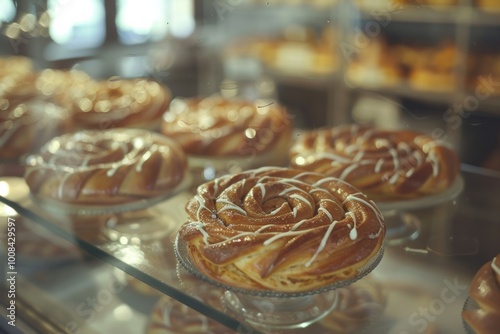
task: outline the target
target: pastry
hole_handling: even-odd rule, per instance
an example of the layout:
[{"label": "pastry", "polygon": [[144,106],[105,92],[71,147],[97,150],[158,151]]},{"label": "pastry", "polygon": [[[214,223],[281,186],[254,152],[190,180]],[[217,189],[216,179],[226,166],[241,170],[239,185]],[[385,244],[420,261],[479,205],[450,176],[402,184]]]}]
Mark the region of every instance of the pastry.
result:
[{"label": "pastry", "polygon": [[79,101],[84,95],[86,87],[94,83],[94,82],[85,72],[76,70],[63,70],[45,69],[38,74],[36,81],[36,87],[39,93],[54,102],[68,109],[72,109],[74,101]]},{"label": "pastry", "polygon": [[415,198],[440,192],[450,187],[458,176],[459,168],[459,161],[457,156],[451,149],[427,136],[416,132],[405,130],[396,131],[383,130],[368,126],[349,125],[311,131],[300,136],[290,151],[291,167],[321,173],[325,175],[336,177],[351,183],[365,193],[372,199],[383,200],[398,200]]},{"label": "pastry", "polygon": [[[359,49],[356,58],[351,61],[348,66],[346,72],[346,79],[349,84],[368,87],[388,86],[397,84],[401,79],[402,73],[398,66],[396,66],[396,60],[389,47],[383,39],[375,39],[370,41],[366,47]],[[369,39],[366,35],[364,38]]]},{"label": "pastry", "polygon": [[173,141],[161,135],[144,130],[132,129],[111,129],[109,130],[88,130],[56,137],[42,147],[38,155],[29,157],[25,178],[31,192],[37,199],[52,202],[103,206],[137,201],[167,194],[177,188],[185,178],[187,161],[182,149]]},{"label": "pastry", "polygon": [[37,98],[25,100],[15,105],[10,104],[6,110],[2,110],[0,105],[0,159],[14,160],[28,153],[33,153],[43,145],[48,140],[69,130],[70,122],[70,116],[68,111],[57,105]]},{"label": "pastry", "polygon": [[290,117],[283,107],[274,102],[260,101],[253,102],[241,100],[232,100],[214,96],[205,98],[182,99],[178,98],[173,100],[168,111],[164,114],[162,129],[163,133],[177,141],[189,155],[209,157],[254,157],[263,153],[273,152],[275,158],[282,156],[283,149],[287,149],[291,138],[292,130],[292,123]]},{"label": "pastry", "polygon": [[33,70],[33,64],[29,58],[18,56],[14,56],[12,57],[0,58],[0,111],[9,109],[27,99],[29,99],[36,95],[36,89],[34,84],[36,76],[35,72]]},{"label": "pastry", "polygon": [[473,329],[476,334],[483,334],[497,333],[500,326],[500,253],[491,261],[483,265],[475,275],[471,283],[469,290],[469,296],[480,306],[476,309],[468,309],[464,310],[462,316],[466,323]]},{"label": "pastry", "polygon": [[155,82],[140,79],[134,80],[116,79],[112,78],[107,81],[89,83],[85,87],[83,94],[73,101],[75,123],[81,127],[87,129],[98,129],[102,130],[111,128],[124,127],[142,128],[153,130],[159,129],[161,122],[161,117],[168,107],[171,99],[171,93],[167,88]]},{"label": "pastry", "polygon": [[475,0],[476,4],[476,6],[480,8],[485,11],[499,12],[500,10],[500,2],[497,0]]},{"label": "pastry", "polygon": [[243,289],[269,290],[283,292],[298,292],[315,290],[336,282],[356,277],[376,256],[381,249],[385,232],[382,215],[376,206],[354,187],[338,179],[317,174],[284,168],[265,167],[227,176],[199,185],[197,193],[187,204],[186,209],[190,220],[179,229],[178,239],[186,245],[188,254],[194,264],[201,273],[220,283]]}]

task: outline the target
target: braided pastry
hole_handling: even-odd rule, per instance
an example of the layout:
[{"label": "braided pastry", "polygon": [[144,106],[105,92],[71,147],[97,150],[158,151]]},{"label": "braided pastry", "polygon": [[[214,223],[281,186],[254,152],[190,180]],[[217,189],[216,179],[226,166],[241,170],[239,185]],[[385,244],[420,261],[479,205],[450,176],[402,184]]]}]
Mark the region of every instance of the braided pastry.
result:
[{"label": "braided pastry", "polygon": [[75,114],[74,115],[75,122],[84,128],[91,129],[105,129],[119,127],[128,127],[152,129],[158,128],[160,124],[162,115],[167,109],[171,99],[171,93],[166,87],[162,86],[155,82],[144,80],[110,80],[103,82],[93,82],[85,86],[85,90],[83,96],[77,96],[73,102]]},{"label": "braided pastry", "polygon": [[291,292],[310,291],[338,281],[355,277],[381,249],[385,231],[382,216],[377,207],[355,188],[340,180],[314,173],[281,168],[266,167],[259,169],[223,177],[199,186],[197,195],[189,201],[186,207],[190,220],[182,226],[179,232],[179,238],[185,241],[191,258],[199,270],[216,281],[240,288]]},{"label": "braided pastry", "polygon": [[186,159],[184,153],[176,143],[165,137],[145,130],[125,129],[113,129],[105,131],[88,130],[56,137],[43,146],[39,154],[29,158],[25,178],[32,194],[41,199],[74,204],[101,205],[124,203],[153,197],[168,193],[180,184],[186,173]]},{"label": "braided pastry", "polygon": [[32,99],[16,105],[6,110],[0,110],[0,159],[16,159],[25,154],[34,152],[48,140],[67,131],[69,126],[69,114],[65,109],[48,102],[36,99]]},{"label": "braided pastry", "polygon": [[395,200],[419,197],[440,192],[450,187],[457,177],[459,170],[459,161],[457,155],[449,148],[435,141],[431,137],[411,131],[397,131],[381,130],[366,126],[353,125],[313,131],[302,135],[290,151],[291,167],[317,172],[342,179],[350,183],[367,194],[370,198],[382,200]]},{"label": "braided pastry", "polygon": [[188,154],[200,156],[231,157],[245,157],[272,151],[280,154],[283,149],[287,150],[292,131],[292,124],[288,115],[283,108],[275,103],[255,102],[236,100],[230,100],[219,97],[211,97],[207,98],[181,99],[177,98],[172,101],[170,108],[164,115],[162,129],[163,133],[177,141]]},{"label": "braided pastry", "polygon": [[474,277],[469,290],[470,297],[476,301],[479,306],[478,310],[465,310],[462,315],[467,324],[478,334],[497,333],[500,326],[500,253],[491,261],[481,267]]},{"label": "braided pastry", "polygon": [[29,58],[18,56],[12,57],[0,58],[0,110],[6,110],[11,108],[19,103],[36,95],[35,82],[36,75],[33,71],[33,64]]}]

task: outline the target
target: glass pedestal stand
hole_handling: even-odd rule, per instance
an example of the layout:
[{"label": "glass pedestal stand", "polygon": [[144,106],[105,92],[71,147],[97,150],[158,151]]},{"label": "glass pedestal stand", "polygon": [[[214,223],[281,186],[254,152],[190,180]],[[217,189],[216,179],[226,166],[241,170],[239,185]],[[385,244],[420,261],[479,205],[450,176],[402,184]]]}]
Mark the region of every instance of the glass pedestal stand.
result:
[{"label": "glass pedestal stand", "polygon": [[336,289],[350,285],[370,273],[381,261],[383,254],[383,248],[362,268],[358,270],[357,275],[350,279],[337,282],[315,290],[302,292],[285,292],[269,290],[249,290],[227,285],[214,280],[198,270],[189,256],[186,243],[177,236],[174,245],[174,249],[177,259],[186,270],[202,280],[224,289],[223,302],[228,311],[236,318],[241,318],[255,328],[264,331],[274,329],[304,328],[328,315],[337,305],[339,297]]},{"label": "glass pedestal stand", "polygon": [[399,245],[409,241],[415,240],[421,235],[422,225],[417,216],[407,212],[412,210],[428,208],[452,201],[460,195],[464,187],[463,179],[459,176],[450,188],[441,193],[415,199],[389,202],[378,201],[376,204],[384,216],[386,229],[386,234],[385,243],[390,246]]}]

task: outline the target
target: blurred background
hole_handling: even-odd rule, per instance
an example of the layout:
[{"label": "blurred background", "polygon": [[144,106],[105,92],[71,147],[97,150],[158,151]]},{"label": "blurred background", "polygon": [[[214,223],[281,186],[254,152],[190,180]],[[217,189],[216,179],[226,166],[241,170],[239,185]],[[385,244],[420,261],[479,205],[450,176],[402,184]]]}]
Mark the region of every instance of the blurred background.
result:
[{"label": "blurred background", "polygon": [[0,56],[18,55],[31,57],[38,69],[79,69],[98,79],[116,76],[127,78],[145,77],[167,85],[175,96],[187,97],[220,93],[226,96],[271,97],[282,102],[294,116],[296,127],[308,129],[353,122],[370,123],[389,128],[409,128],[421,131],[455,146],[464,162],[493,170],[500,170],[500,0],[292,0],[288,1],[240,0],[0,0]]}]

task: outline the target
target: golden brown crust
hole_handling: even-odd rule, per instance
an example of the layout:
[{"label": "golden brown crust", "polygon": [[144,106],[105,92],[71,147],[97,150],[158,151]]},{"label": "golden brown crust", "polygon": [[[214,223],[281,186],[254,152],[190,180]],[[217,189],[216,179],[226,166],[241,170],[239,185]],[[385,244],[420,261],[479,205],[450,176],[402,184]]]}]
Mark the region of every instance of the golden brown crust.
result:
[{"label": "golden brown crust", "polygon": [[197,195],[189,201],[186,207],[190,221],[184,224],[179,232],[179,237],[187,243],[190,256],[200,271],[215,280],[239,288],[291,292],[310,291],[341,280],[353,278],[380,250],[385,233],[382,217],[377,207],[355,188],[343,181],[318,174],[283,168],[266,167],[220,178],[200,186]]},{"label": "golden brown crust", "polygon": [[231,100],[220,97],[184,99],[177,98],[172,101],[170,108],[164,115],[162,127],[162,132],[177,141],[188,154],[200,156],[231,157],[245,157],[271,151],[290,141],[292,132],[292,123],[290,117],[284,109],[276,103],[260,101],[252,102],[240,100]]},{"label": "golden brown crust", "polygon": [[47,141],[56,136],[68,131],[70,124],[70,115],[66,110],[56,105],[40,99],[30,99],[16,105],[10,105],[10,108],[6,110],[0,110],[0,159],[16,159],[27,153],[32,153],[38,149]]},{"label": "golden brown crust", "polygon": [[382,130],[366,126],[351,125],[313,131],[301,135],[290,151],[291,167],[312,171],[339,178],[351,183],[364,192],[372,199],[391,200],[414,198],[440,192],[450,187],[457,177],[459,170],[459,163],[457,155],[449,148],[435,141],[430,137],[416,132],[404,130],[396,131]]},{"label": "golden brown crust", "polygon": [[500,327],[500,253],[491,261],[483,265],[476,274],[473,279],[470,286],[469,293],[470,297],[479,305],[479,309],[475,310],[465,310],[462,315],[467,324],[478,334],[487,333],[495,333]]},{"label": "golden brown crust", "polygon": [[173,141],[163,136],[145,130],[131,129],[112,129],[103,131],[95,130],[87,130],[54,138],[43,147],[38,155],[29,158],[25,178],[32,194],[40,198],[66,203],[93,205],[104,205],[131,202],[167,194],[180,184],[186,173],[187,159],[180,147]]},{"label": "golden brown crust", "polygon": [[123,127],[143,128],[152,129],[157,128],[161,120],[162,115],[166,110],[171,100],[171,94],[168,88],[164,87],[153,81],[141,80],[111,80],[100,82],[91,82],[86,85],[83,96],[78,96],[73,100],[74,114],[74,118],[76,123],[83,128],[90,129],[105,129]]}]

